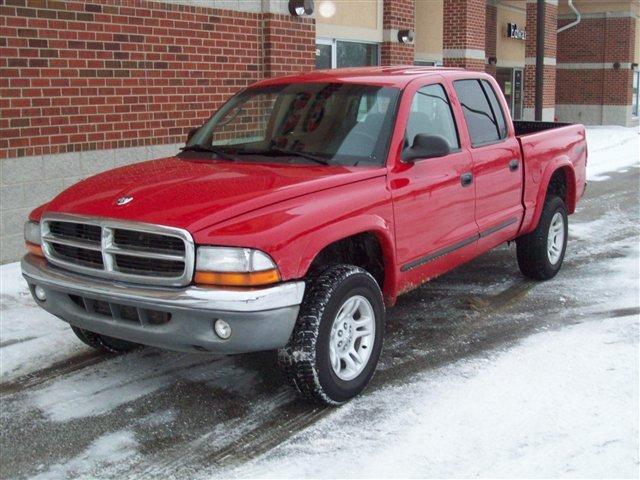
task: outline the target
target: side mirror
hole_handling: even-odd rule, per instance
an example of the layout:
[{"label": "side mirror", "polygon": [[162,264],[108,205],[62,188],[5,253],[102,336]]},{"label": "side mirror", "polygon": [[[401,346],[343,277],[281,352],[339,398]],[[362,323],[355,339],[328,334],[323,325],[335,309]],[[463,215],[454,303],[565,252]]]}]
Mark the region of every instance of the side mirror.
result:
[{"label": "side mirror", "polygon": [[199,129],[199,127],[194,127],[188,131],[187,136],[186,143],[190,142],[189,141],[193,136]]},{"label": "side mirror", "polygon": [[446,156],[451,152],[451,148],[447,139],[441,135],[421,134],[417,134],[414,139],[413,144],[402,152],[401,159],[404,162],[408,163],[414,160]]}]

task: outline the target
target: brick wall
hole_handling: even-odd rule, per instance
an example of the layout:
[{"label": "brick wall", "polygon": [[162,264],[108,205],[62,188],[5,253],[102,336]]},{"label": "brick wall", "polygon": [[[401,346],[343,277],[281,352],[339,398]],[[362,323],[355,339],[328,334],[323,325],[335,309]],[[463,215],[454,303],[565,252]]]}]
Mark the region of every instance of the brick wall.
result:
[{"label": "brick wall", "polygon": [[284,15],[272,14],[264,14],[264,39],[265,77],[272,77],[291,73],[295,71],[305,71],[315,68],[315,20]]},{"label": "brick wall", "polygon": [[[632,86],[632,71],[629,65],[634,62],[635,18],[603,18],[587,18],[582,20],[580,24],[559,34],[558,60],[557,103],[562,104],[585,105],[627,105],[631,104]],[[559,26],[567,24],[570,20],[559,20]],[[615,62],[620,63],[620,68],[614,69]]]},{"label": "brick wall", "polygon": [[94,0],[90,2],[64,2],[49,0],[6,0],[0,8],[0,62],[2,73],[0,88],[0,158],[4,158],[173,143],[182,141],[189,128],[198,124],[233,93],[266,75],[276,75],[313,68],[315,59],[315,21],[282,15],[241,12],[134,0],[125,2]]},{"label": "brick wall", "polygon": [[485,27],[486,5],[485,0],[444,0],[443,5],[444,22],[443,27],[443,58],[445,66],[466,68],[472,70],[485,71]]},{"label": "brick wall", "polygon": [[[497,53],[497,6],[487,4],[485,16],[485,55],[487,58],[492,57],[496,57]],[[493,76],[496,76],[496,65],[491,65],[487,62],[485,67],[485,71]]]},{"label": "brick wall", "polygon": [[381,44],[381,65],[411,65],[414,61],[414,45],[399,43],[397,37],[397,31],[405,29],[415,30],[415,9],[414,0],[385,0],[383,3],[383,29],[389,38]]}]

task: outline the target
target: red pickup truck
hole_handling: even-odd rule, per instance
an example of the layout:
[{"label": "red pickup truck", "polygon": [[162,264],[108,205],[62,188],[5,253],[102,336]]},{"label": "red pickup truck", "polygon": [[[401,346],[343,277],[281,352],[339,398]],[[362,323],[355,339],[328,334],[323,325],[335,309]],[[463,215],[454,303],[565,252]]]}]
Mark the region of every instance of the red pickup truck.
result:
[{"label": "red pickup truck", "polygon": [[412,67],[330,70],[265,80],[239,92],[189,135],[186,146],[175,156],[111,170],[79,182],[31,213],[24,230],[28,253],[22,260],[23,274],[38,305],[70,324],[80,339],[94,348],[122,352],[140,344],[182,351],[232,353],[277,349],[280,366],[304,397],[329,404],[342,404],[363,390],[374,373],[383,343],[385,311],[401,295],[502,243],[516,240],[518,265],[525,276],[543,281],[554,277],[562,265],[567,241],[567,218],[584,192],[587,155],[584,126],[537,122],[512,122],[504,98],[490,75],[455,69]]}]

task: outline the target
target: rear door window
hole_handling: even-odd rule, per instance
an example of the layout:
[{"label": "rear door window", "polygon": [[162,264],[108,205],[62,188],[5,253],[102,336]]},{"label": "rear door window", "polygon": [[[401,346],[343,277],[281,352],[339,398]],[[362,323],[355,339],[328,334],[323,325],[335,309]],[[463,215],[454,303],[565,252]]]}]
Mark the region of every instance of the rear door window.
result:
[{"label": "rear door window", "polygon": [[[497,142],[506,137],[506,123],[495,94],[488,83],[476,79],[460,80],[454,82],[454,87],[461,105],[473,147],[485,145]],[[486,83],[486,87],[482,84]]]}]

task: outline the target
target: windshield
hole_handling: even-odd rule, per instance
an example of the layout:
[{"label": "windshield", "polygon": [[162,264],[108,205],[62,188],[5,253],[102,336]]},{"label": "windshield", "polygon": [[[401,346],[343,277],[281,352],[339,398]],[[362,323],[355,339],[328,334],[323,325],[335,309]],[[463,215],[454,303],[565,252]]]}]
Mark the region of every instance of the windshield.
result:
[{"label": "windshield", "polygon": [[200,154],[207,153],[226,160],[264,161],[265,157],[289,163],[313,163],[347,165],[383,165],[386,156],[399,90],[394,88],[352,84],[318,83],[302,83],[248,89],[233,97],[200,128],[187,143],[185,151],[193,150]]}]

